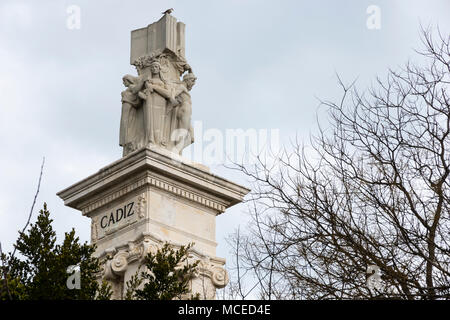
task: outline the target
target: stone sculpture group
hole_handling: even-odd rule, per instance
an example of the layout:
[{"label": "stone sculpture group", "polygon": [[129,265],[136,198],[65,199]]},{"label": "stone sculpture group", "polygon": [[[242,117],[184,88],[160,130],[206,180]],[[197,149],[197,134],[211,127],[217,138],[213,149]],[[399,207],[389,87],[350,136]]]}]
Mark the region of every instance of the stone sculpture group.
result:
[{"label": "stone sculpture group", "polygon": [[182,56],[167,50],[166,52],[161,51],[139,57],[132,64],[136,67],[138,76],[127,75],[123,76],[123,83],[126,88],[122,93],[122,113],[120,125],[120,136],[119,143],[123,148],[123,156],[141,148],[153,145],[169,150],[180,155],[183,149],[192,143],[194,136],[191,124],[192,105],[190,91],[195,84],[196,78],[190,66]]}]

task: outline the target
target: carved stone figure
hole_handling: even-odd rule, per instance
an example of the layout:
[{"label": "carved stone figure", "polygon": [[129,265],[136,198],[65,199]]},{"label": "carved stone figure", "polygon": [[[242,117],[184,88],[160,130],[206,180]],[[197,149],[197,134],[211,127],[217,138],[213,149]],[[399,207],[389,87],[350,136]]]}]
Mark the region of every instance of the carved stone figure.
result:
[{"label": "carved stone figure", "polygon": [[122,112],[120,124],[120,130],[119,145],[124,148],[123,153],[125,155],[143,146],[144,138],[142,134],[143,128],[142,116],[139,115],[143,111],[139,109],[141,102],[138,95],[143,85],[143,81],[140,77],[136,77],[129,75],[125,75],[123,78],[123,85],[128,88],[122,92]]},{"label": "carved stone figure", "polygon": [[182,150],[189,145],[194,142],[194,134],[193,129],[191,123],[192,105],[191,97],[189,92],[195,84],[196,78],[192,72],[186,74],[183,78],[183,82],[178,88],[176,92],[176,97],[177,105],[173,106],[176,108],[176,125],[174,129],[171,133],[171,140],[174,144],[174,151],[176,150],[181,155]]},{"label": "carved stone figure", "polygon": [[166,143],[164,135],[165,112],[166,106],[166,99],[156,91],[153,88],[164,88],[165,84],[162,80],[160,74],[160,63],[156,61],[153,61],[150,66],[151,75],[145,81],[145,90],[139,93],[139,95],[144,101],[143,110],[144,120],[145,140],[147,144],[165,145]]}]

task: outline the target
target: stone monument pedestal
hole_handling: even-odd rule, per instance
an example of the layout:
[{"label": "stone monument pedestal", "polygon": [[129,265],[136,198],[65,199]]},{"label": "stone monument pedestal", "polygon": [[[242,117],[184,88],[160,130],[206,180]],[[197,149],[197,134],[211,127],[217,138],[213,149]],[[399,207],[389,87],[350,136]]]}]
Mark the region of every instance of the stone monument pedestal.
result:
[{"label": "stone monument pedestal", "polygon": [[155,147],[148,147],[136,151],[121,159],[101,169],[96,173],[69,187],[58,193],[66,205],[81,211],[83,215],[91,218],[91,242],[97,246],[95,254],[101,261],[103,268],[102,278],[107,280],[112,284],[114,293],[113,298],[122,299],[126,290],[126,283],[136,272],[146,254],[157,250],[165,242],[170,242],[174,247],[195,243],[190,255],[190,261],[200,260],[198,271],[191,285],[191,292],[200,294],[201,299],[214,299],[216,288],[224,287],[228,281],[228,274],[224,268],[225,260],[216,256],[216,216],[222,213],[229,207],[242,201],[244,196],[251,190],[212,174],[204,166],[185,162],[182,158],[166,150]]},{"label": "stone monument pedestal", "polygon": [[168,9],[159,20],[145,27],[132,31],[130,63],[136,67],[137,76],[125,75],[122,79],[126,89],[121,92],[122,110],[118,143],[123,147],[123,158],[103,168],[96,173],[58,193],[66,205],[81,211],[83,215],[91,218],[91,242],[96,245],[96,254],[104,268],[99,278],[108,280],[112,285],[115,299],[123,299],[126,291],[126,284],[142,264],[147,253],[157,251],[166,241],[175,247],[195,243],[188,259],[199,262],[195,277],[191,284],[191,294],[199,293],[202,299],[214,299],[216,288],[224,287],[228,281],[228,274],[224,268],[225,260],[215,256],[217,243],[215,238],[216,216],[231,206],[240,202],[250,190],[210,173],[207,167],[197,164],[189,163],[179,156],[184,148],[192,143],[194,135],[191,123],[192,101],[190,93],[197,79],[185,57],[185,25],[169,14],[173,11]]}]

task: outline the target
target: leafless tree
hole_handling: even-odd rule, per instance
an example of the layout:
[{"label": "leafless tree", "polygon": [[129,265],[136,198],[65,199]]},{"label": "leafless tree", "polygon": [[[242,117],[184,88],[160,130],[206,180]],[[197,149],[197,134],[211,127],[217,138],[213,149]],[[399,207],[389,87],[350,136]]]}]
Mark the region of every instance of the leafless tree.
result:
[{"label": "leafless tree", "polygon": [[[330,121],[326,128],[322,125],[317,135],[312,138],[310,148],[293,142],[293,151],[283,151],[271,164],[259,156],[255,166],[237,166],[253,181],[250,212],[252,219],[247,234],[237,233],[232,237],[239,263],[234,266],[242,274],[251,272],[253,282],[262,298],[277,299],[295,298],[300,299],[446,299],[450,298],[450,116],[449,86],[450,82],[450,36],[422,29],[421,33],[424,50],[417,53],[417,63],[408,62],[401,70],[389,70],[386,79],[378,78],[372,88],[364,92],[357,91],[354,83],[347,86],[339,79],[344,95],[338,103],[321,101],[329,112]],[[379,276],[376,286],[367,285]],[[370,273],[377,269],[379,273]]]}]

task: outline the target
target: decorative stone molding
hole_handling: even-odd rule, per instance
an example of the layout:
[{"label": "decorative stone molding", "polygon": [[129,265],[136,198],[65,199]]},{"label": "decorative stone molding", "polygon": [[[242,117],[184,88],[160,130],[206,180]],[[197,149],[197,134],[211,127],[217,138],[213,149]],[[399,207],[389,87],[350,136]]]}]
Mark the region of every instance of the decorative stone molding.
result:
[{"label": "decorative stone molding", "polygon": [[103,266],[103,278],[106,280],[114,280],[116,279],[116,275],[112,272],[111,265],[111,261],[116,251],[116,249],[114,248],[110,248],[104,251],[104,257],[100,262],[101,266]]},{"label": "decorative stone molding", "polygon": [[223,288],[228,284],[229,280],[228,272],[224,269],[222,265],[217,263],[218,262],[211,261],[211,258],[205,255],[199,262],[196,272],[196,277],[204,276],[211,279],[213,285],[217,288]]},{"label": "decorative stone molding", "polygon": [[[151,175],[147,177],[144,177],[133,183],[128,185],[121,189],[107,195],[101,199],[87,205],[82,209],[83,215],[87,215],[95,210],[100,208],[133,191],[146,185],[149,185],[187,200],[215,210],[219,212],[224,212],[226,209],[226,204],[220,202],[212,198],[179,186],[179,185],[156,176]],[[139,211],[140,216],[144,214],[143,208],[145,207],[146,199],[144,195],[139,205],[142,210]]]},{"label": "decorative stone molding", "polygon": [[138,195],[138,199],[137,210],[138,218],[141,219],[145,218],[146,214],[146,210],[147,198],[145,191],[144,193],[139,196]]},{"label": "decorative stone molding", "polygon": [[134,242],[129,242],[128,245],[128,261],[129,263],[133,263],[135,261],[140,261],[142,256],[144,255],[144,251],[145,246],[136,245]]},{"label": "decorative stone molding", "polygon": [[83,215],[87,215],[93,211],[110,203],[117,199],[134,191],[146,185],[147,184],[146,180],[148,180],[144,177],[132,183],[127,185],[120,189],[114,192],[108,194],[104,196],[100,199],[96,201],[90,203],[86,205],[81,208]]},{"label": "decorative stone molding", "polygon": [[66,205],[81,211],[88,216],[95,210],[146,185],[150,185],[198,203],[213,209],[221,213],[227,208],[242,201],[243,198],[250,190],[220,177],[207,172],[192,165],[174,160],[169,156],[160,152],[161,150],[146,148],[137,151],[105,167],[95,174],[58,193]]},{"label": "decorative stone molding", "polygon": [[91,242],[94,243],[98,240],[98,217],[93,217],[91,221]]},{"label": "decorative stone molding", "polygon": [[128,262],[129,252],[126,252],[122,251],[115,255],[111,262],[110,267],[113,273],[120,276],[124,274],[128,266]]},{"label": "decorative stone molding", "polygon": [[143,241],[142,242],[142,248],[140,260],[142,263],[148,253],[155,254],[161,247],[161,242],[157,243],[156,243],[147,237],[144,237]]},{"label": "decorative stone molding", "polygon": [[150,177],[149,180],[150,185],[151,185],[165,191],[202,205],[216,210],[220,212],[225,212],[226,206],[210,198],[200,194],[181,187],[177,185],[156,177]]},{"label": "decorative stone molding", "polygon": [[[124,274],[131,263],[137,263],[142,264],[147,254],[150,253],[155,254],[163,245],[165,241],[148,233],[145,233],[138,238],[136,242],[130,242],[126,245],[120,246],[106,250],[100,257],[100,261],[104,268],[103,278],[107,280],[116,280]],[[192,263],[199,260],[199,263],[193,278],[205,277],[210,279],[215,288],[223,288],[228,284],[229,280],[228,272],[223,268],[224,260],[219,258],[212,258],[194,249],[189,250],[188,262]],[[181,248],[180,244],[170,243],[173,248]]]},{"label": "decorative stone molding", "polygon": [[211,264],[205,261],[201,261],[199,264],[200,274],[205,276],[211,279],[213,284],[217,288],[223,288],[228,284],[229,280],[228,272],[221,266],[216,266],[218,265]]},{"label": "decorative stone molding", "polygon": [[167,54],[162,55],[162,50],[159,49],[149,54],[140,56],[132,62],[132,66],[133,65],[139,70],[149,67],[152,63],[157,62],[161,64],[161,59],[166,58]]}]

